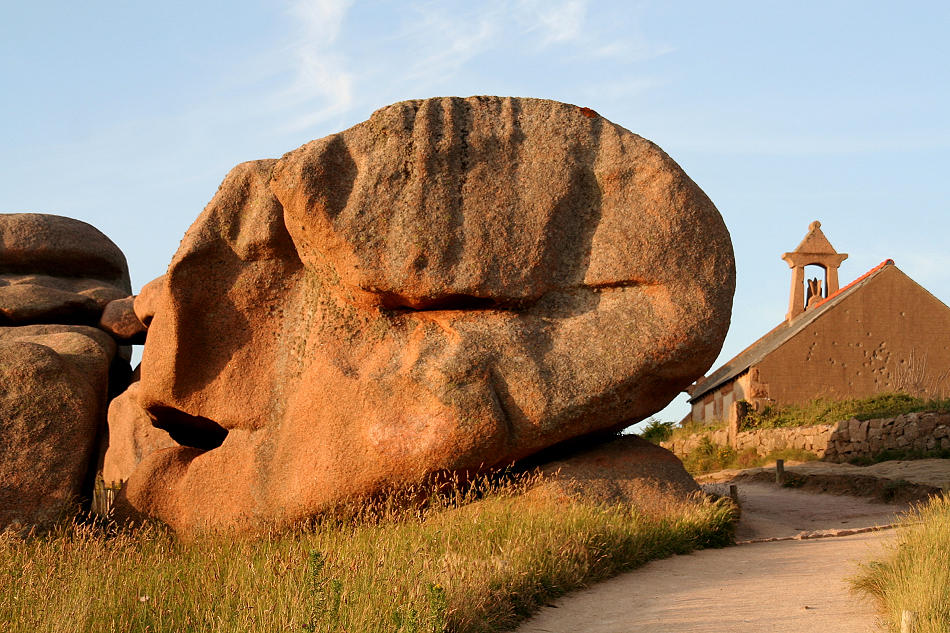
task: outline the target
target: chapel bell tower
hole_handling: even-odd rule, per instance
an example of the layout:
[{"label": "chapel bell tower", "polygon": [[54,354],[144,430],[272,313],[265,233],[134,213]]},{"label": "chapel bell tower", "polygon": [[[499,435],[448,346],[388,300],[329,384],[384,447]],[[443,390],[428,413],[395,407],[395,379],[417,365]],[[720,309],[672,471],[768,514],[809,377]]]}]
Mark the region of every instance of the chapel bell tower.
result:
[{"label": "chapel bell tower", "polygon": [[[788,322],[823,299],[832,295],[839,289],[838,270],[840,263],[849,256],[843,253],[837,253],[820,229],[821,223],[815,220],[809,226],[809,231],[795,251],[785,253],[782,257],[792,270],[789,310],[786,316]],[[806,294],[804,266],[815,265],[824,269],[825,273],[824,283],[817,278],[809,280]]]}]

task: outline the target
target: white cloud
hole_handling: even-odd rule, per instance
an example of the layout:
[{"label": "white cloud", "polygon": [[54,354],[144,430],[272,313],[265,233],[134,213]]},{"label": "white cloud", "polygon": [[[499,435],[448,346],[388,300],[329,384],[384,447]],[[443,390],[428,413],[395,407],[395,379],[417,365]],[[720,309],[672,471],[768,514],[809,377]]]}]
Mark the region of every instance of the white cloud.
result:
[{"label": "white cloud", "polygon": [[295,131],[311,127],[347,111],[354,102],[354,76],[348,69],[347,59],[333,47],[340,34],[346,13],[354,0],[296,0],[291,4],[289,12],[296,18],[299,34],[289,48],[294,62],[294,78],[291,84],[277,96],[279,103],[296,110],[309,109],[306,113],[292,117],[286,126],[288,130]]},{"label": "white cloud", "polygon": [[345,14],[353,3],[353,0],[294,0],[289,9],[289,13],[300,20],[300,25],[308,39],[315,42],[321,42],[328,47],[336,40],[340,32]]},{"label": "white cloud", "polygon": [[498,2],[484,5],[477,15],[452,15],[434,6],[417,5],[411,28],[403,33],[404,38],[421,43],[417,55],[406,76],[409,80],[423,78],[434,81],[453,75],[479,54],[490,49],[503,27],[503,12],[499,10]]},{"label": "white cloud", "polygon": [[545,46],[556,43],[562,43],[578,39],[583,31],[587,10],[588,0],[565,0],[561,2],[556,2],[533,0],[520,0],[519,7],[526,16],[529,22],[533,22],[530,28],[539,30],[543,34],[540,45]]},{"label": "white cloud", "polygon": [[667,45],[656,45],[643,40],[635,41],[627,40],[618,40],[599,46],[593,46],[587,49],[586,53],[589,57],[606,59],[611,58],[631,63],[644,61],[662,56],[675,51],[674,47]]}]

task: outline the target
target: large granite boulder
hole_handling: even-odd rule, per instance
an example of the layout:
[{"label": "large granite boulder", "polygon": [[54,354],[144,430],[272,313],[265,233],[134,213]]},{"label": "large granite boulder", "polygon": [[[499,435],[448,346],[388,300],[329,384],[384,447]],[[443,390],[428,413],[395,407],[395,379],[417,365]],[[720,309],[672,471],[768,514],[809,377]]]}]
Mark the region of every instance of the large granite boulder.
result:
[{"label": "large granite boulder", "polygon": [[620,429],[656,412],[709,367],[717,355],[729,323],[734,283],[734,264],[729,235],[716,208],[694,182],[657,146],[585,108],[536,99],[473,97],[403,102],[384,108],[353,128],[304,145],[280,159],[239,164],[186,234],[148,310],[135,308],[143,322],[151,318],[143,360],[140,402],[181,447],[151,453],[134,472],[125,491],[130,508],[162,518],[178,530],[245,526],[304,517],[348,497],[369,494],[387,485],[409,484],[437,471],[473,471],[517,460],[552,445],[597,431]]},{"label": "large granite boulder", "polygon": [[17,325],[47,323],[96,325],[108,302],[130,296],[131,289],[126,259],[121,251],[109,238],[87,223],[63,216],[31,213],[0,214],[0,325]]},{"label": "large granite boulder", "polygon": [[32,325],[17,327],[0,327],[0,530],[11,524],[45,524],[56,520],[72,508],[87,480],[98,434],[102,431],[105,414],[110,363],[116,351],[116,344],[108,335],[92,327],[61,325]]}]

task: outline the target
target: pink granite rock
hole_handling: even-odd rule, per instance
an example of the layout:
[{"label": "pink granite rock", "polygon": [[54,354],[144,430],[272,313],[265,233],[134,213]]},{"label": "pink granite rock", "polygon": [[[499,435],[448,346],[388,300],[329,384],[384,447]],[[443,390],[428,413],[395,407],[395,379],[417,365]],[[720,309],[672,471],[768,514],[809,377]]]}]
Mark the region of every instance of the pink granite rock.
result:
[{"label": "pink granite rock", "polygon": [[552,445],[595,432],[620,429],[658,411],[713,363],[728,327],[734,284],[734,262],[728,233],[716,209],[695,183],[657,146],[588,110],[553,101],[474,96],[406,102],[386,107],[353,128],[304,145],[283,158],[242,164],[232,170],[207,208],[190,228],[146,310],[135,307],[143,323],[153,314],[143,358],[140,400],[157,424],[183,446],[147,455],[128,481],[127,500],[134,509],[160,517],[179,530],[242,527],[309,516],[347,497],[371,494],[386,486],[410,484],[438,471],[475,471],[528,456]]}]

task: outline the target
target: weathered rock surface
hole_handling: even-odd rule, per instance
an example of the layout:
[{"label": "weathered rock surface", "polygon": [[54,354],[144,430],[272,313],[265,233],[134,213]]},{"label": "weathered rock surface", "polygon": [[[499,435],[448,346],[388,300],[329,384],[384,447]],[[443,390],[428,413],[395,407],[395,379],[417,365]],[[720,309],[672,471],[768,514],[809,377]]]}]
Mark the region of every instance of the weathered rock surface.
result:
[{"label": "weathered rock surface", "polygon": [[119,248],[107,237],[89,224],[70,218],[48,214],[19,213],[0,215],[0,325],[19,325],[41,323],[80,324],[96,325],[106,305],[111,301],[129,296],[131,289],[126,260]]},{"label": "weathered rock surface", "polygon": [[140,292],[134,299],[133,308],[137,317],[147,328],[160,304],[162,294],[164,290],[165,276],[163,275],[144,285]]},{"label": "weathered rock surface", "polygon": [[105,453],[102,472],[104,482],[108,484],[127,480],[135,468],[144,457],[158,450],[179,446],[164,430],[154,427],[150,418],[138,402],[140,382],[133,382],[126,391],[111,401],[108,410],[108,447]]},{"label": "weathered rock surface", "polygon": [[115,300],[106,305],[98,324],[100,328],[114,337],[120,344],[144,344],[146,338],[147,328],[138,317],[134,310],[135,297],[131,296]]},{"label": "weathered rock surface", "polygon": [[588,447],[583,445],[572,454],[548,461],[541,468],[542,483],[538,487],[538,492],[558,497],[582,499],[593,503],[614,504],[637,507],[647,511],[662,511],[666,505],[679,503],[700,491],[700,487],[683,466],[682,462],[669,451],[635,435],[627,435]]},{"label": "weathered rock surface", "polygon": [[0,327],[0,529],[13,522],[24,524],[43,524],[58,518],[79,494],[87,475],[96,440],[104,421],[110,362],[116,351],[114,340],[100,330],[84,326],[52,325],[33,325],[17,327]]},{"label": "weathered rock surface", "polygon": [[522,458],[553,444],[595,431],[622,428],[660,409],[713,363],[729,324],[735,269],[728,233],[711,201],[660,148],[584,108],[543,100],[475,97],[403,102],[377,111],[369,120],[339,134],[311,142],[279,159],[240,164],[228,175],[215,197],[185,236],[150,309],[135,309],[143,323],[152,315],[142,366],[141,404],[183,446],[147,455],[129,481],[126,498],[133,508],[160,517],[179,530],[287,520],[311,514],[345,497],[370,493],[385,485],[411,483],[435,471],[480,469]]}]

